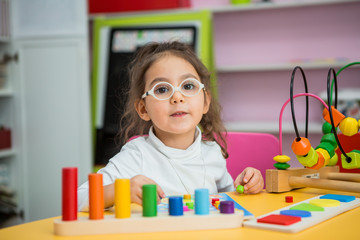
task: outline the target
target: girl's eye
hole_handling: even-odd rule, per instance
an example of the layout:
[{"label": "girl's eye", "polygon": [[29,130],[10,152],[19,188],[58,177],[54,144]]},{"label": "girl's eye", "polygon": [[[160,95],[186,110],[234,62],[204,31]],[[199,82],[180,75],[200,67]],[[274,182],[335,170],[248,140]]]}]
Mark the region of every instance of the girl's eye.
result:
[{"label": "girl's eye", "polygon": [[183,86],[184,90],[191,90],[195,88],[195,85],[192,83],[188,83]]},{"label": "girl's eye", "polygon": [[155,91],[155,94],[164,94],[168,92],[169,91],[169,87],[167,86],[159,86],[155,89],[154,93]]}]

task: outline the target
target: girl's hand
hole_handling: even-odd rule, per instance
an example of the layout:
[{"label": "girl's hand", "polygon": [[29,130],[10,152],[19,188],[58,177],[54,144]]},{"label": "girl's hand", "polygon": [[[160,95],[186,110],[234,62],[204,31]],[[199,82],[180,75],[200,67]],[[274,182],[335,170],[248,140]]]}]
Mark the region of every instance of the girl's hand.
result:
[{"label": "girl's hand", "polygon": [[244,187],[244,193],[249,194],[254,194],[258,193],[263,190],[264,185],[264,181],[262,175],[260,171],[256,169],[251,167],[248,167],[244,169],[244,171],[240,174],[239,174],[234,182],[234,186],[236,189],[238,185],[243,185]]},{"label": "girl's hand", "polygon": [[149,178],[145,176],[141,175],[136,175],[130,179],[131,197],[131,202],[136,203],[142,205],[142,186],[146,184],[156,184],[157,188],[157,200],[159,204],[161,198],[167,197],[159,185],[156,182]]}]

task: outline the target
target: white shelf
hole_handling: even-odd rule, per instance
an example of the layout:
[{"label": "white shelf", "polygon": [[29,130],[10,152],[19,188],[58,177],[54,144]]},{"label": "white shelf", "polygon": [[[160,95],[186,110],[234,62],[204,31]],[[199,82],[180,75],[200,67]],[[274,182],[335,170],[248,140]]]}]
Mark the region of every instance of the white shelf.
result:
[{"label": "white shelf", "polygon": [[15,154],[15,150],[13,149],[0,149],[0,158],[4,158],[14,156]]},{"label": "white shelf", "polygon": [[235,12],[243,11],[266,10],[276,9],[287,8],[293,8],[311,6],[321,5],[338,4],[349,3],[353,2],[357,2],[360,0],[319,0],[315,1],[311,0],[300,0],[298,1],[273,3],[275,2],[261,2],[259,3],[247,4],[231,5],[223,7],[219,7],[215,9],[209,9],[214,13],[224,13]]},{"label": "white shelf", "polygon": [[[274,133],[278,134],[279,132],[279,123],[278,121],[260,122],[254,122],[239,121],[235,122],[225,122],[225,126],[227,130],[227,131],[248,132],[257,132]],[[321,133],[322,131],[322,123],[309,123],[308,129],[309,133]],[[283,122],[282,125],[282,133],[295,133],[294,129],[293,124],[292,122]],[[298,127],[299,128],[304,129],[306,125],[302,122],[298,122],[300,123],[297,123]]]},{"label": "white shelf", "polygon": [[340,61],[336,62],[330,61],[314,61],[310,62],[297,62],[291,63],[269,64],[255,64],[251,65],[233,66],[220,66],[216,67],[217,73],[226,73],[241,72],[264,71],[279,71],[292,70],[294,67],[299,66],[305,69],[322,69],[331,67],[336,68],[340,68],[351,62],[347,61]]},{"label": "white shelf", "polygon": [[[264,10],[275,9],[288,8],[292,8],[321,5],[339,4],[355,2],[359,2],[360,0],[306,0],[298,0],[298,1],[278,3],[270,2],[264,2],[248,4],[231,5],[223,6],[219,6],[215,8],[211,7],[206,9],[210,10],[214,14],[220,13],[224,13],[244,11]],[[192,12],[196,11],[203,10],[203,8],[180,8],[176,9],[154,10],[140,11],[136,11],[108,13],[104,14],[103,13],[95,14],[89,14],[89,20],[99,17],[111,18],[115,17],[133,15],[156,14],[167,14],[171,13]]]},{"label": "white shelf", "polygon": [[10,97],[14,95],[12,94],[14,94],[12,89],[7,89],[7,88],[5,89],[0,89],[0,97]]}]

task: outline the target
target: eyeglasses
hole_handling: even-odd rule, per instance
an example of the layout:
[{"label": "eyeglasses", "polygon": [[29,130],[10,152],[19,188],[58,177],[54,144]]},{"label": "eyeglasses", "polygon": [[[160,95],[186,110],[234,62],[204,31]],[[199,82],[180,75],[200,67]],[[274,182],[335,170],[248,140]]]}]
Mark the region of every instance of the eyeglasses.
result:
[{"label": "eyeglasses", "polygon": [[181,82],[181,83],[179,87],[175,87],[171,84],[167,82],[160,82],[154,85],[152,89],[151,90],[146,92],[142,95],[142,99],[150,95],[159,100],[166,100],[172,97],[175,92],[178,91],[184,95],[185,96],[190,97],[198,95],[200,91],[204,88],[204,84],[201,83],[197,80],[193,78],[188,78]]}]

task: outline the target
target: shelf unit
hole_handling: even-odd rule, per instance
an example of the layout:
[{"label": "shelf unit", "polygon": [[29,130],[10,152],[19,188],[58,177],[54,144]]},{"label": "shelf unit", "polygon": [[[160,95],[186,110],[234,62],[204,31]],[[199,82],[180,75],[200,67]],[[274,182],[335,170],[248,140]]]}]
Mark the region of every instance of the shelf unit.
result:
[{"label": "shelf unit", "polygon": [[248,11],[267,10],[287,8],[296,8],[300,7],[328,5],[342,3],[344,3],[355,2],[359,0],[317,0],[313,1],[313,0],[292,1],[278,2],[276,0],[273,2],[262,2],[247,4],[230,5],[215,7],[217,8],[213,8],[210,6],[211,11],[214,13],[226,13],[233,12]]},{"label": "shelf unit", "polygon": [[91,137],[90,96],[90,88],[87,19],[87,5],[86,0],[73,1],[69,0],[56,0],[49,2],[45,0],[40,0],[35,4],[31,2],[20,0],[10,0],[9,11],[11,36],[7,37],[0,37],[0,62],[7,54],[12,60],[7,63],[6,71],[7,79],[4,85],[0,90],[0,124],[11,128],[12,149],[0,149],[0,162],[6,170],[9,181],[8,187],[14,191],[18,210],[23,216],[25,222],[61,215],[61,168],[66,167],[78,167],[78,177],[79,183],[86,181],[87,175],[91,172],[92,160]]},{"label": "shelf unit", "polygon": [[15,156],[15,150],[13,149],[1,149],[0,152],[0,159],[3,158],[9,158]]},{"label": "shelf unit", "polygon": [[[327,72],[330,66],[337,70],[350,62],[359,60],[358,53],[360,49],[358,43],[360,36],[357,24],[360,20],[360,1],[354,0],[344,1],[332,0],[322,1],[302,1],[271,3],[263,3],[233,6],[219,6],[211,9],[213,13],[215,60],[220,102],[223,107],[223,118],[228,131],[262,132],[278,133],[278,115],[283,104],[289,97],[289,87],[292,69],[296,66],[300,66],[304,69],[308,82],[309,92],[318,94],[326,89]],[[309,134],[321,134],[321,104],[310,100],[310,111]],[[359,67],[347,70],[344,79],[339,80],[339,88],[347,88],[360,87],[358,79]],[[290,134],[294,132],[291,119],[288,115],[283,121],[283,133]],[[297,72],[294,93],[304,92],[302,80]],[[296,101],[296,111],[300,116],[304,110],[304,100]]]}]

